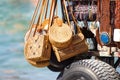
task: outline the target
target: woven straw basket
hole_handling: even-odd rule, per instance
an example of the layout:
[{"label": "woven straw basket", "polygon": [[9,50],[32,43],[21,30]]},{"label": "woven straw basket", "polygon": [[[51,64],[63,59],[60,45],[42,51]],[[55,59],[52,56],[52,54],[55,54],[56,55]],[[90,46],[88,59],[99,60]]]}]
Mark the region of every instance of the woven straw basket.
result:
[{"label": "woven straw basket", "polygon": [[[26,35],[27,39],[25,39],[25,44],[24,53],[25,57],[29,63],[33,65],[33,66],[40,67],[44,67],[49,65],[49,62],[51,54],[51,46],[49,42],[48,34],[48,30],[51,24],[53,17],[55,6],[55,0],[51,0],[53,1],[51,2],[47,0],[39,0],[33,15],[30,25],[30,31],[28,32],[29,34],[28,38]],[[48,7],[50,6],[50,11],[48,11],[49,8]],[[32,28],[34,28],[36,29],[32,31]],[[51,15],[50,16],[47,17],[47,15]],[[48,19],[47,19],[48,17],[50,18]],[[36,24],[35,26],[33,25]],[[49,4],[50,2],[50,5]]]},{"label": "woven straw basket", "polygon": [[38,61],[45,60],[49,60],[50,59],[50,55],[47,54],[50,54],[51,50],[51,49],[50,45],[47,41],[48,36],[47,35],[43,35],[37,34],[33,37],[29,38],[25,45],[25,52],[24,52],[27,59],[30,60]]},{"label": "woven straw basket", "polygon": [[[54,22],[54,24],[50,27],[49,32],[49,37],[50,43],[56,47],[60,47],[65,48],[66,47],[71,43],[72,39],[72,30],[71,29],[67,24]],[[62,22],[60,21],[62,20],[58,21],[58,22]]]},{"label": "woven straw basket", "polygon": [[84,53],[88,51],[88,47],[86,41],[85,43],[84,37],[82,33],[79,33],[73,36],[73,38],[72,43],[66,48],[58,48],[54,46],[53,47],[54,52],[55,50],[55,54],[56,56],[58,61],[60,62],[70,58],[79,54],[80,54]]},{"label": "woven straw basket", "polygon": [[[27,61],[32,65],[36,67],[44,67],[49,65],[49,63],[50,55],[47,54],[49,53],[50,54],[51,51],[51,47],[49,45],[51,44],[48,43],[47,45],[49,46],[44,46],[47,44],[42,44],[39,42],[41,41],[42,43],[42,40],[46,39],[45,36],[37,34],[38,36],[35,35],[35,37],[30,38],[25,44],[24,54]],[[46,43],[45,40],[44,43]],[[41,47],[39,46],[41,45]]]}]

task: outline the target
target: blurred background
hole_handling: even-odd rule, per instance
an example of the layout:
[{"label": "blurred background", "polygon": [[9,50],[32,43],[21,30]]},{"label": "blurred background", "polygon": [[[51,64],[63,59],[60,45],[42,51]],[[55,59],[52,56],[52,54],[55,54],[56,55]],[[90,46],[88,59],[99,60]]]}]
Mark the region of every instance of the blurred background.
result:
[{"label": "blurred background", "polygon": [[[50,71],[49,69],[45,68],[37,68],[32,66],[25,60],[24,55],[24,38],[25,34],[27,31],[29,27],[29,24],[35,9],[36,1],[38,0],[0,0],[0,80],[55,80],[59,73]],[[120,72],[120,68],[116,68],[118,69],[116,70]]]},{"label": "blurred background", "polygon": [[56,80],[58,73],[50,71],[49,69],[45,68],[36,68],[32,66],[28,63],[27,62],[24,57],[24,36],[28,29],[29,24],[33,14],[35,8],[35,4],[34,0],[0,0],[0,80]]}]

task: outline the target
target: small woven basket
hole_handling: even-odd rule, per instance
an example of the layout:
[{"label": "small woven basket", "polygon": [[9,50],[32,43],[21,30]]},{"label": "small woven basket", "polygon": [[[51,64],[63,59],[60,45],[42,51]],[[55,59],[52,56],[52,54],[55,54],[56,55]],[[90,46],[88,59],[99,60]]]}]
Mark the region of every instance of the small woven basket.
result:
[{"label": "small woven basket", "polygon": [[[68,46],[69,46],[70,42],[71,44],[72,38],[72,31],[70,27],[71,26],[66,25],[68,24],[61,23],[57,23],[59,24],[55,23],[50,27],[49,32],[49,37],[50,43],[56,47],[60,47],[64,48]],[[62,21],[57,21],[60,22]]]}]

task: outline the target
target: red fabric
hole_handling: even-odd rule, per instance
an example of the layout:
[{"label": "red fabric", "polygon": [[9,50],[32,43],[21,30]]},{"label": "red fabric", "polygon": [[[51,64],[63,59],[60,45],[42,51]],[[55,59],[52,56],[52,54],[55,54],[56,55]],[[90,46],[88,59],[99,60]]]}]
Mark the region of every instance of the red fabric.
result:
[{"label": "red fabric", "polygon": [[101,4],[99,5],[101,5],[101,9],[100,20],[100,32],[107,32],[109,35],[110,31],[110,26],[111,28],[110,23],[110,0],[102,0]]},{"label": "red fabric", "polygon": [[116,4],[115,15],[115,28],[120,29],[120,0],[116,0]]}]

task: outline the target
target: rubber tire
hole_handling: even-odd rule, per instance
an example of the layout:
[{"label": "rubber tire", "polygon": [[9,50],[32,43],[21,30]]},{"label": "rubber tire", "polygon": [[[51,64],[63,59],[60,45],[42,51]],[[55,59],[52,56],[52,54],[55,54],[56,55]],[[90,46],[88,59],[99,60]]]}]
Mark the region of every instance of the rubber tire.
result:
[{"label": "rubber tire", "polygon": [[58,80],[120,80],[119,75],[115,70],[115,69],[108,64],[104,62],[97,60],[80,60],[78,61],[73,63],[65,68],[63,72],[61,72],[57,79]]}]

